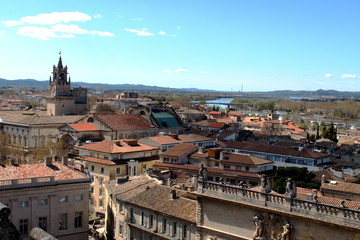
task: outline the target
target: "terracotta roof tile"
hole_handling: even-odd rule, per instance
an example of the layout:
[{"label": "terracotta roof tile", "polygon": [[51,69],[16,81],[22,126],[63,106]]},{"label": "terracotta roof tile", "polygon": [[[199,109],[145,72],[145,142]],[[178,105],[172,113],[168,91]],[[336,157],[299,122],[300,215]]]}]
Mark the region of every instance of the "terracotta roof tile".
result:
[{"label": "terracotta roof tile", "polygon": [[214,139],[203,136],[195,134],[179,134],[176,139],[173,138],[167,135],[162,135],[151,137],[148,138],[160,144],[170,144],[187,143],[205,141],[214,141],[212,140]]},{"label": "terracotta roof tile", "polygon": [[185,154],[190,154],[197,150],[199,148],[195,145],[182,143],[177,145],[162,153],[161,155],[166,156],[172,156],[179,157]]},{"label": "terracotta roof tile", "polygon": [[248,165],[260,165],[273,163],[273,161],[253,156],[242,154],[227,153],[223,154],[225,155],[223,160],[220,161],[223,163],[236,163]]},{"label": "terracotta roof tile", "polygon": [[45,163],[20,164],[18,165],[0,165],[0,180],[4,180],[24,178],[30,178],[51,176],[55,176],[55,181],[63,180],[80,179],[87,179],[87,176],[83,173],[75,170],[65,165],[53,161],[52,166],[46,166]]},{"label": "terracotta roof tile", "polygon": [[81,149],[100,152],[111,153],[125,153],[134,152],[145,151],[156,150],[160,149],[158,147],[154,147],[146,144],[140,143],[135,144],[137,145],[130,145],[126,143],[122,140],[104,140],[106,141],[96,143],[92,143],[81,146],[76,147],[76,148]]},{"label": "terracotta roof tile", "polygon": [[[234,176],[239,176],[253,178],[260,179],[261,175],[257,173],[251,172],[234,171],[230,170],[226,170],[218,168],[212,167],[206,167],[209,173],[211,173]],[[163,168],[168,169],[176,169],[185,171],[189,171],[196,172],[200,169],[200,165],[196,165],[184,164],[186,165],[167,163],[161,162],[157,162],[153,167]]]},{"label": "terracotta roof tile", "polygon": [[106,159],[92,157],[86,156],[88,157],[83,157],[82,160],[95,163],[106,165],[116,165],[116,163],[114,161]]},{"label": "terracotta roof tile", "polygon": [[221,122],[222,123],[218,122],[213,122],[209,124],[208,127],[214,128],[218,128],[219,129],[223,127],[224,127],[225,124]]},{"label": "terracotta roof tile", "polygon": [[321,186],[321,190],[330,191],[336,191],[345,193],[354,194],[360,195],[360,184],[344,182],[345,181],[335,181],[334,184],[326,183],[322,184]]},{"label": "terracotta roof tile", "polygon": [[70,124],[70,126],[74,128],[77,131],[94,131],[99,130],[94,124],[90,123],[77,123],[75,124]]},{"label": "terracotta roof tile", "polygon": [[328,156],[328,154],[313,152],[307,149],[300,151],[297,150],[292,148],[286,147],[269,145],[265,144],[261,144],[246,142],[230,141],[226,141],[225,144],[227,148],[231,148],[240,149],[257,152],[263,152],[276,154],[285,155],[295,156],[309,158],[319,158],[323,157]]},{"label": "terracotta roof tile", "polygon": [[113,130],[125,130],[138,129],[142,129],[151,128],[151,126],[150,122],[149,122],[139,115],[123,114],[109,114],[107,115],[96,115],[95,117],[97,118],[108,126]]}]

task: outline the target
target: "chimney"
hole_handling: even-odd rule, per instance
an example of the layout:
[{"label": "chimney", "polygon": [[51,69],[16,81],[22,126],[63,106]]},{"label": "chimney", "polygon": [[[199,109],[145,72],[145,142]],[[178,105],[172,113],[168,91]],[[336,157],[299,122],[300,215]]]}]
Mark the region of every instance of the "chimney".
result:
[{"label": "chimney", "polygon": [[68,157],[67,156],[63,156],[62,159],[62,163],[63,165],[67,165],[68,163]]},{"label": "chimney", "polygon": [[131,146],[138,145],[138,141],[135,139],[124,139],[123,142],[126,143],[126,144]]},{"label": "chimney", "polygon": [[225,152],[223,151],[221,151],[219,155],[219,160],[224,160]]},{"label": "chimney", "polygon": [[205,153],[205,147],[201,147],[203,146],[199,147],[198,152],[198,153],[202,154]]},{"label": "chimney", "polygon": [[177,198],[176,191],[177,190],[171,190],[170,193],[170,199],[175,200]]},{"label": "chimney", "polygon": [[52,157],[50,156],[46,156],[45,158],[45,162],[44,162],[46,166],[52,166]]},{"label": "chimney", "polygon": [[325,175],[322,175],[321,180],[321,185],[324,185],[325,183]]}]

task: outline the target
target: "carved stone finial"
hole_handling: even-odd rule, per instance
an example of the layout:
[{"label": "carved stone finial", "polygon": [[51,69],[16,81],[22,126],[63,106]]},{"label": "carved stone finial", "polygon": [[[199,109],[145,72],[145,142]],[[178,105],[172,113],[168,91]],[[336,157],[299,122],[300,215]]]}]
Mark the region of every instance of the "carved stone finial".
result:
[{"label": "carved stone finial", "polygon": [[265,192],[266,190],[267,180],[265,174],[262,174],[260,182],[261,182],[261,191]]},{"label": "carved stone finial", "polygon": [[200,170],[199,168],[199,180],[206,181],[208,180],[208,172],[207,170],[203,165],[202,163]]}]

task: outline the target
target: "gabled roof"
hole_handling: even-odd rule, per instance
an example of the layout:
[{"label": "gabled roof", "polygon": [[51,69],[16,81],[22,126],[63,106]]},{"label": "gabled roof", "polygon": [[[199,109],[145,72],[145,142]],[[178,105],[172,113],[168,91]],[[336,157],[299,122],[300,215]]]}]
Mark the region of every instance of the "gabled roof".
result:
[{"label": "gabled roof", "polygon": [[99,130],[94,124],[90,123],[78,123],[74,124],[68,124],[77,131],[94,131]]},{"label": "gabled roof", "polygon": [[170,156],[179,157],[187,153],[191,153],[197,149],[199,148],[195,145],[182,143],[177,145],[162,153],[161,155],[166,156]]},{"label": "gabled roof", "polygon": [[139,115],[123,114],[110,114],[106,115],[95,115],[95,118],[99,119],[100,121],[113,130],[123,130],[142,129],[151,128],[151,126],[149,122],[145,119]]},{"label": "gabled roof", "polygon": [[228,114],[230,116],[240,116],[245,115],[243,112],[235,111],[229,111]]},{"label": "gabled roof", "polygon": [[100,152],[112,154],[117,153],[126,153],[144,151],[157,150],[160,148],[147,145],[148,144],[139,143],[132,145],[130,145],[126,143],[122,140],[105,140],[105,141],[94,143],[87,144],[82,146],[78,146],[77,148],[86,150]]},{"label": "gabled roof", "polygon": [[223,113],[219,111],[210,111],[209,114],[214,115],[220,115]]},{"label": "gabled roof", "polygon": [[313,152],[307,149],[300,151],[297,150],[292,148],[286,147],[269,145],[246,142],[232,141],[226,141],[225,144],[227,148],[232,148],[246,150],[256,152],[262,152],[275,154],[284,155],[294,156],[308,158],[319,158],[323,157],[328,156],[328,154]]},{"label": "gabled roof", "polygon": [[220,128],[224,127],[225,123],[221,122],[213,122],[209,124],[208,127],[213,128],[222,129]]}]

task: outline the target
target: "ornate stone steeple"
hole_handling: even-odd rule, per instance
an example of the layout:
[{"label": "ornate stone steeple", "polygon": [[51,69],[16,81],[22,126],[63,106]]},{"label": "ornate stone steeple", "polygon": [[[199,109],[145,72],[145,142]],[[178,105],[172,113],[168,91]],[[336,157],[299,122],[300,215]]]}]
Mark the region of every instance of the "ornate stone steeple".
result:
[{"label": "ornate stone steeple", "polygon": [[68,78],[67,66],[64,67],[63,65],[61,56],[60,55],[57,67],[54,64],[52,74],[53,74],[52,78],[52,82],[50,79],[50,93],[52,97],[59,96],[69,96],[71,95],[70,91],[71,87],[70,81],[67,80]]}]

